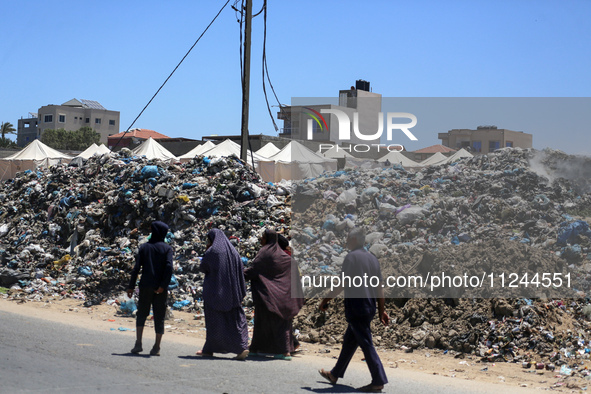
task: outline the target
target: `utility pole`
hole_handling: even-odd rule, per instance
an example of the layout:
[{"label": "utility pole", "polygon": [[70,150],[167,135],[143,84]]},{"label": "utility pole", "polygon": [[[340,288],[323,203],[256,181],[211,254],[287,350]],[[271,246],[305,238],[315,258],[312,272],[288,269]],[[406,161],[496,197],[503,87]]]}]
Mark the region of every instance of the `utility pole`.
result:
[{"label": "utility pole", "polygon": [[241,133],[241,151],[240,158],[247,162],[247,154],[249,143],[249,133],[248,129],[249,117],[249,102],[250,80],[250,63],[251,41],[252,4],[252,0],[246,0],[245,19],[244,53],[242,88],[242,110]]}]

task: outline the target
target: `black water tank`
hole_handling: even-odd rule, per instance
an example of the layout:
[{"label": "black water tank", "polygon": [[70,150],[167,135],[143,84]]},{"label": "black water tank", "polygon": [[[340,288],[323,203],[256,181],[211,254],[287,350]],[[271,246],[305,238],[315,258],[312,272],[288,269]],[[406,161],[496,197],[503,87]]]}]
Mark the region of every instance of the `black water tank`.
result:
[{"label": "black water tank", "polygon": [[356,83],[356,88],[357,90],[370,91],[370,82],[363,80],[357,80]]}]

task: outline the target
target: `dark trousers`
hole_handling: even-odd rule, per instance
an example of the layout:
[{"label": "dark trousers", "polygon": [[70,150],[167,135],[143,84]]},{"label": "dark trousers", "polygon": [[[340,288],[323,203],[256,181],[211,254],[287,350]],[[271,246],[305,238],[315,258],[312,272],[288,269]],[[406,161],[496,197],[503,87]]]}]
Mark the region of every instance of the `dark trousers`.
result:
[{"label": "dark trousers", "polygon": [[330,373],[335,377],[342,378],[358,346],[362,349],[366,362],[371,374],[372,380],[371,385],[385,385],[388,381],[383,366],[372,342],[372,335],[370,326],[373,316],[369,316],[362,318],[350,319],[348,322],[348,327],[344,335],[342,348],[337,363]]},{"label": "dark trousers", "polygon": [[143,327],[147,318],[150,313],[150,309],[152,306],[154,317],[154,326],[156,334],[164,334],[164,322],[166,311],[167,290],[166,290],[160,294],[155,293],[156,288],[148,287],[144,288],[140,288],[138,306],[136,320],[136,327]]}]

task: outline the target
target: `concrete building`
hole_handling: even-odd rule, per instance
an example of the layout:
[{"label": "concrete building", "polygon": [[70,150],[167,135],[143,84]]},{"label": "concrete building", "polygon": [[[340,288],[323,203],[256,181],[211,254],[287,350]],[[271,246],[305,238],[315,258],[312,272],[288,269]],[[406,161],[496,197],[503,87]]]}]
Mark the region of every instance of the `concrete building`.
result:
[{"label": "concrete building", "polygon": [[442,141],[442,145],[456,149],[464,148],[473,153],[487,154],[497,149],[505,147],[509,147],[532,148],[533,135],[519,131],[514,131],[506,129],[498,129],[497,126],[478,126],[476,130],[466,129],[454,129],[450,130],[446,133],[439,133],[438,138]]},{"label": "concrete building", "polygon": [[109,136],[118,133],[119,129],[120,117],[119,111],[114,111],[108,110],[96,101],[72,99],[60,105],[49,105],[39,108],[36,118],[19,119],[17,133],[17,145],[24,146],[33,140],[41,138],[44,131],[48,129],[64,129],[70,131],[74,131],[84,127],[90,127],[100,134],[100,142],[106,144]]},{"label": "concrete building", "polygon": [[[379,136],[370,140],[363,140],[357,137],[354,132],[354,113],[358,115],[358,129],[360,133],[368,136],[377,133],[379,126],[379,115],[381,111],[382,95],[371,92],[369,82],[358,79],[355,87],[339,91],[339,105],[327,104],[318,105],[288,106],[282,107],[277,116],[279,120],[283,120],[283,128],[278,136],[303,141],[310,140],[341,145],[358,144],[380,144]],[[350,128],[350,139],[342,139],[339,133],[339,122],[337,116],[333,113],[322,113],[322,109],[340,111],[347,115]],[[311,135],[308,134],[311,129]]]},{"label": "concrete building", "polygon": [[28,117],[24,118],[18,119],[17,126],[17,146],[23,147],[39,137],[38,128],[38,114],[36,113],[29,112]]}]

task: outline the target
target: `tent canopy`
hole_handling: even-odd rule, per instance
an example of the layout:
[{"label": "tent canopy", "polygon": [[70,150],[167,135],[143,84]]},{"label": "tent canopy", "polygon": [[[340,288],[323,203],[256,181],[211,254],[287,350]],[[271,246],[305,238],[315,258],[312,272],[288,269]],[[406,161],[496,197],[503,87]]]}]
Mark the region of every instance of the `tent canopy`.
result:
[{"label": "tent canopy", "polygon": [[445,162],[448,158],[440,152],[436,152],[435,154],[421,162],[420,165],[425,166],[433,165],[444,164]]},{"label": "tent canopy", "polygon": [[215,147],[215,145],[212,141],[209,141],[197,146],[188,152],[178,157],[183,161],[187,161],[192,159],[197,156],[201,155],[208,150],[209,150]]},{"label": "tent canopy", "polygon": [[132,151],[133,154],[139,156],[144,156],[148,159],[158,159],[167,162],[177,161],[178,159],[170,152],[161,145],[155,140],[150,137]]},{"label": "tent canopy", "polygon": [[56,150],[44,144],[38,140],[34,140],[22,150],[6,158],[0,159],[0,180],[14,178],[16,173],[27,170],[35,170],[39,167],[48,167],[62,163],[69,163],[73,158]]},{"label": "tent canopy", "polygon": [[3,159],[4,160],[44,160],[49,158],[52,159],[71,159],[72,157],[62,153],[44,144],[38,140],[34,140],[22,150],[14,154]]},{"label": "tent canopy", "polygon": [[278,182],[282,180],[296,180],[316,177],[326,171],[337,171],[337,160],[326,158],[315,153],[303,145],[296,141],[291,141],[290,143],[266,161],[260,161],[258,171],[264,181],[271,182]]},{"label": "tent canopy", "polygon": [[387,154],[378,160],[378,162],[384,162],[387,160],[393,164],[399,164],[405,167],[421,167],[421,164],[410,159],[400,152],[396,151],[392,151]]},{"label": "tent canopy", "polygon": [[280,151],[280,149],[275,145],[271,142],[270,142],[255,152],[259,155],[267,158],[274,155]]},{"label": "tent canopy", "polygon": [[451,156],[444,162],[447,163],[452,163],[462,158],[468,158],[473,157],[473,155],[467,151],[463,148],[462,148]]},{"label": "tent canopy", "polygon": [[[241,149],[240,145],[234,142],[229,139],[227,139],[222,142],[213,148],[201,153],[205,156],[210,157],[217,157],[230,156],[234,155],[240,159]],[[258,162],[262,160],[267,160],[266,158],[255,153],[252,153],[252,157],[250,149],[247,152],[247,163],[253,165],[251,158],[254,158],[254,163],[253,167],[255,167]]]},{"label": "tent canopy", "polygon": [[341,147],[337,145],[333,145],[331,148],[323,152],[320,151],[316,152],[318,154],[328,158],[351,158],[355,157],[353,156]]},{"label": "tent canopy", "polygon": [[87,159],[95,155],[101,155],[105,154],[110,153],[110,151],[104,144],[98,145],[97,146],[94,142],[92,145],[75,157],[80,157],[84,159]]}]

